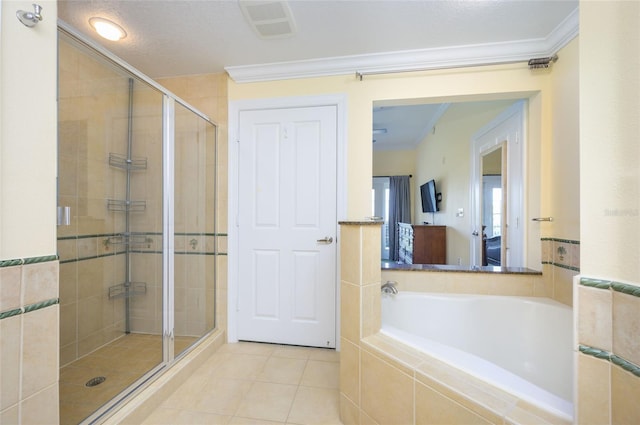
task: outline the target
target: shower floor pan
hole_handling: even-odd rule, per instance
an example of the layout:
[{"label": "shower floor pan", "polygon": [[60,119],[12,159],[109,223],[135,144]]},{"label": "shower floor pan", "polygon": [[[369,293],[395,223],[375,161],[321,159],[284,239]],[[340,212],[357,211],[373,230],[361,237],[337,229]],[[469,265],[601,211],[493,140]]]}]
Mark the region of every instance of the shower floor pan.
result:
[{"label": "shower floor pan", "polygon": [[[88,355],[77,360],[61,368],[60,373],[59,391],[60,395],[60,425],[76,425],[129,386],[144,374],[161,362],[162,358],[162,340],[160,335],[140,334],[128,334]],[[191,337],[176,337],[174,341],[174,350],[177,355],[198,339]]]}]

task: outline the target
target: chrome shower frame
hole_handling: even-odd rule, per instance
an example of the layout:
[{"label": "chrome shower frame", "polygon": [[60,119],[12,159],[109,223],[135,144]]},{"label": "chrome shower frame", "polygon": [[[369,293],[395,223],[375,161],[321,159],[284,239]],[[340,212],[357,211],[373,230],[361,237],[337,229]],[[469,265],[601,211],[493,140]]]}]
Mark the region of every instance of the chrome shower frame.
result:
[{"label": "chrome shower frame", "polygon": [[[174,278],[175,239],[174,234],[174,207],[175,201],[173,192],[166,188],[173,188],[175,180],[174,164],[175,160],[175,112],[176,102],[184,107],[200,118],[214,127],[215,141],[214,157],[217,164],[217,144],[219,127],[216,122],[129,64],[94,42],[62,20],[58,20],[58,30],[83,45],[96,52],[108,61],[118,66],[137,79],[155,89],[162,94],[162,165],[163,174],[162,181],[163,186],[162,207],[162,269],[163,287],[162,308],[163,362],[135,381],[120,398],[116,397],[85,419],[83,423],[94,423],[102,421],[114,413],[117,405],[138,393],[154,380],[164,370],[176,360],[174,353],[174,328],[175,322],[173,293],[175,285]],[[133,106],[133,80],[129,79],[129,114],[127,149],[127,160],[132,160],[132,150],[133,128],[132,122]],[[131,274],[129,244],[126,244],[126,270],[125,291],[131,290]],[[131,189],[131,176],[128,170],[126,180],[126,202],[130,201]],[[129,317],[129,296],[123,294],[126,301],[126,333],[130,332]],[[200,342],[216,330],[217,325],[214,321],[214,326],[199,338]],[[125,237],[131,233],[128,212],[125,221]],[[213,234],[217,235],[217,218],[213,224]],[[213,210],[217,212],[217,194],[214,198]],[[216,262],[214,262],[213,276],[217,275]],[[214,256],[218,253],[217,243],[214,244]],[[217,179],[212,182],[217,192]],[[217,292],[214,285],[214,297],[217,298]],[[191,349],[197,346],[199,342],[195,342]],[[188,351],[184,351],[180,356],[181,357]]]}]

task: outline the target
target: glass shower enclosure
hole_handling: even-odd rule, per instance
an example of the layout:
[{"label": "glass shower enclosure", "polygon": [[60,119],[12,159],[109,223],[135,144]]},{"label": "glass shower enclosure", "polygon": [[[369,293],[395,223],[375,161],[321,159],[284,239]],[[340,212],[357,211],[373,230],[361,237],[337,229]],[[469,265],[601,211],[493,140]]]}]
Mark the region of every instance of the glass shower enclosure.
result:
[{"label": "glass shower enclosure", "polygon": [[216,127],[211,121],[146,77],[129,68],[121,61],[79,39],[71,30],[61,27],[59,31],[58,250],[60,263],[60,424],[73,424],[94,420],[107,412],[132,389],[138,387],[175,360],[215,328],[215,219]]}]

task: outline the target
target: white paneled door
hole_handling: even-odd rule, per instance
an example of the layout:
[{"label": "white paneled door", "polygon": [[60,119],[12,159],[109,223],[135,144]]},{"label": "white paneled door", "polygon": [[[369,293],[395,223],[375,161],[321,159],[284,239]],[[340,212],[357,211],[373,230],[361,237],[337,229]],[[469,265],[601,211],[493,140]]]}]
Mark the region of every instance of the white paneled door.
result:
[{"label": "white paneled door", "polygon": [[337,110],[334,105],[313,107],[241,111],[239,122],[238,243],[239,248],[238,339],[308,346],[336,347],[336,279],[337,233],[336,190]]}]

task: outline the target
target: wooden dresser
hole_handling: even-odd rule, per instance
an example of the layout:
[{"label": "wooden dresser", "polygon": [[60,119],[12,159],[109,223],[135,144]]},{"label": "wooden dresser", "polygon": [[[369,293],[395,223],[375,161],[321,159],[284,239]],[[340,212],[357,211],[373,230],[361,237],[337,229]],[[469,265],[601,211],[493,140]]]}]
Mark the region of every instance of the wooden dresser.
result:
[{"label": "wooden dresser", "polygon": [[402,263],[411,264],[446,264],[446,226],[426,225],[415,225],[404,223],[398,223],[399,233],[399,259]]}]

